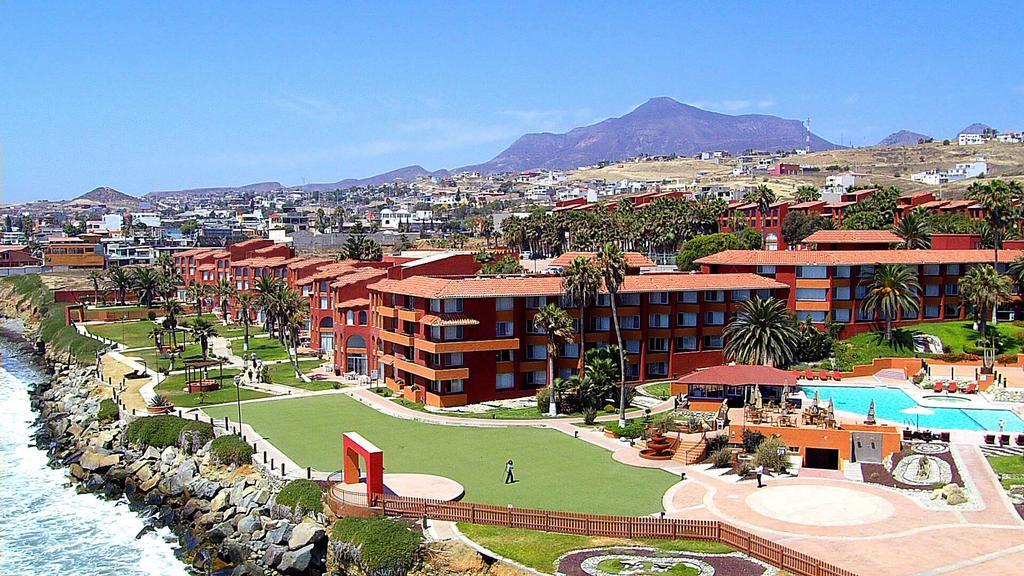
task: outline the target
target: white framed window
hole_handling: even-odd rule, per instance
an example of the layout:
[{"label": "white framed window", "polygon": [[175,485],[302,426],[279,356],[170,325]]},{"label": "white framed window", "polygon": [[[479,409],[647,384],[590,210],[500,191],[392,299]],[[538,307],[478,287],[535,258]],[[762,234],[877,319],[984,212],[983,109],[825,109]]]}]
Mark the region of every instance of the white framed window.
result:
[{"label": "white framed window", "polygon": [[704,302],[724,302],[724,291],[720,290],[706,290],[704,293]]},{"label": "white framed window", "polygon": [[634,293],[630,293],[626,294],[619,294],[619,304],[622,306],[639,306],[641,301],[640,294]]},{"label": "white framed window", "polygon": [[697,325],[698,317],[697,313],[693,312],[685,312],[677,314],[677,322],[678,326],[689,327],[694,327]]},{"label": "white framed window", "polygon": [[464,366],[464,357],[462,352],[447,353],[446,366]]},{"label": "white framed window", "polygon": [[689,291],[687,292],[679,292],[677,298],[679,303],[696,304],[698,301],[698,292]]},{"label": "white framed window", "polygon": [[666,338],[654,337],[656,338],[648,338],[648,347],[649,351],[654,352],[667,352],[669,349],[669,340]]},{"label": "white framed window", "polygon": [[515,388],[515,376],[511,373],[497,373],[495,379],[495,386],[496,390],[507,390]]},{"label": "white framed window", "polygon": [[545,307],[547,302],[547,298],[543,296],[533,296],[527,297],[526,304],[527,308],[535,309],[539,309]]},{"label": "white framed window", "polygon": [[798,288],[796,291],[796,299],[802,301],[826,301],[828,292],[828,290],[823,288]]},{"label": "white framed window", "polygon": [[496,323],[496,336],[500,338],[508,337],[512,337],[514,334],[514,323],[509,321],[501,321]]},{"label": "white framed window", "polygon": [[432,312],[437,313],[441,312],[442,308],[442,301],[439,299],[431,299],[429,303],[429,310]]},{"label": "white framed window", "polygon": [[941,295],[941,290],[939,284],[924,284],[925,292],[925,296],[930,297],[936,297]]},{"label": "white framed window", "polygon": [[527,346],[527,360],[543,360],[547,359],[547,350],[545,345],[532,344]]},{"label": "white framed window", "polygon": [[813,323],[823,323],[826,318],[826,311],[796,311],[795,316],[800,321],[805,322],[809,320]]},{"label": "white framed window", "polygon": [[668,314],[649,314],[649,327],[654,328],[668,328],[670,320]]},{"label": "white framed window", "polygon": [[682,336],[675,339],[675,347],[676,351],[695,351],[697,348],[697,336]]},{"label": "white framed window", "polygon": [[562,346],[561,356],[565,358],[579,358],[579,344],[575,343],[567,343]]},{"label": "white framed window", "polygon": [[450,298],[444,300],[444,312],[449,313],[458,313],[463,312],[463,299],[459,298]]},{"label": "white framed window", "polygon": [[833,310],[832,316],[834,321],[841,323],[846,323],[850,322],[851,317],[851,313],[850,309],[846,308],[838,308]]},{"label": "white framed window", "polygon": [[660,377],[668,375],[668,366],[667,362],[654,362],[647,364],[647,372],[649,376],[656,377]]},{"label": "white framed window", "polygon": [[837,266],[834,268],[833,277],[836,278],[850,278],[851,274],[851,266]]},{"label": "white framed window", "polygon": [[704,349],[721,349],[723,346],[723,341],[722,336],[718,335],[708,335],[704,337]]},{"label": "white framed window", "polygon": [[925,276],[938,276],[940,273],[940,266],[937,264],[925,264],[922,268],[922,274]]},{"label": "white framed window", "polygon": [[776,273],[776,265],[759,265],[757,268],[757,274],[767,276],[774,276]]},{"label": "white framed window", "polygon": [[320,298],[319,305],[319,309],[324,310],[330,309],[329,308],[329,298],[326,296],[321,296]]},{"label": "white framed window", "polygon": [[464,332],[462,326],[446,326],[444,332],[445,336],[445,340],[462,340]]},{"label": "white framed window", "polygon": [[448,381],[448,392],[454,394],[463,393],[464,389],[464,381],[461,379],[455,379]]},{"label": "white framed window", "polygon": [[851,297],[851,291],[849,286],[836,286],[833,291],[833,299],[838,300],[849,300]]},{"label": "white framed window", "polygon": [[604,316],[595,316],[591,318],[592,330],[601,332],[604,331],[609,331],[611,325],[611,321],[610,317]]},{"label": "white framed window", "polygon": [[639,354],[641,347],[641,341],[634,339],[628,339],[623,341],[624,347],[624,351],[628,354]]},{"label": "white framed window", "polygon": [[725,313],[721,311],[706,311],[705,314],[705,325],[715,326],[722,325],[725,323]]},{"label": "white framed window", "polygon": [[495,309],[499,311],[505,311],[514,309],[514,298],[510,297],[501,297],[495,299]]},{"label": "white framed window", "polygon": [[619,318],[620,324],[621,329],[630,330],[639,330],[641,327],[640,316],[636,315],[629,316],[623,316]]},{"label": "white framed window", "polygon": [[738,290],[734,290],[732,293],[732,300],[736,302],[743,302],[749,300],[751,297],[751,291],[748,289],[742,289]]},{"label": "white framed window", "polygon": [[796,270],[796,277],[802,279],[822,279],[827,278],[827,266],[798,266]]},{"label": "white framed window", "polygon": [[651,304],[664,305],[669,303],[669,296],[668,292],[655,292],[648,294],[648,302]]},{"label": "white framed window", "polygon": [[599,293],[594,304],[599,307],[610,307],[610,295],[607,293]]},{"label": "white framed window", "polygon": [[547,372],[542,370],[543,371],[536,371],[525,373],[527,387],[528,386],[536,387],[547,386]]}]

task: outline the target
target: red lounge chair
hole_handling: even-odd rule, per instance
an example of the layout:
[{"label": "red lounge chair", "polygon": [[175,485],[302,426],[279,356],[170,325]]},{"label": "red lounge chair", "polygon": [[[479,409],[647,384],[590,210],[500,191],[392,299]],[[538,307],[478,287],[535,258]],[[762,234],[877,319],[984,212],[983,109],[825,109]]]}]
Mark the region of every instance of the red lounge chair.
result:
[{"label": "red lounge chair", "polygon": [[944,382],[942,381],[936,381],[934,386],[933,391],[937,393],[943,391],[944,387]]},{"label": "red lounge chair", "polygon": [[956,393],[958,390],[958,386],[956,382],[955,381],[951,381],[947,389],[949,393]]},{"label": "red lounge chair", "polygon": [[838,371],[833,371],[832,375],[832,379],[838,381],[842,380],[841,379],[841,373]]},{"label": "red lounge chair", "polygon": [[814,374],[812,370],[809,369],[805,371],[804,378],[808,380],[814,380]]},{"label": "red lounge chair", "polygon": [[973,394],[978,392],[978,382],[972,382],[962,391],[966,394]]},{"label": "red lounge chair", "polygon": [[829,380],[830,377],[828,372],[826,371],[823,371],[819,372],[819,379],[823,381]]}]

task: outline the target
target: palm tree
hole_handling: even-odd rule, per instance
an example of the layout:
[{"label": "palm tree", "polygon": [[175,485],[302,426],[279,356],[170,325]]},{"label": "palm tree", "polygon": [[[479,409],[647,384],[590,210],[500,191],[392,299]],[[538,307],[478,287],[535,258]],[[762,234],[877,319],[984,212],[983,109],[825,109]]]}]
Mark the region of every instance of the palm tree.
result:
[{"label": "palm tree", "polygon": [[133,287],[133,278],[129,270],[117,265],[109,268],[108,272],[110,285],[114,287],[118,295],[119,301],[122,306],[126,304],[126,299],[127,291]]},{"label": "palm tree", "polygon": [[774,191],[766,185],[762,184],[757,187],[754,191],[749,193],[744,196],[744,201],[756,203],[761,220],[762,240],[762,246],[765,246],[765,239],[767,231],[766,222],[766,217],[771,207],[779,198]]},{"label": "palm tree", "polygon": [[178,326],[177,316],[184,312],[184,308],[180,302],[174,299],[167,299],[162,306],[165,314],[164,327],[172,331],[172,347],[176,347],[176,330]]},{"label": "palm tree", "polygon": [[585,350],[586,324],[585,313],[586,307],[591,305],[595,302],[602,283],[601,271],[585,257],[580,256],[573,259],[562,275],[562,291],[577,305],[579,312],[580,340],[579,353],[581,373],[585,368]]},{"label": "palm tree", "polygon": [[196,318],[189,330],[192,335],[194,340],[198,340],[200,344],[202,352],[202,357],[204,361],[208,358],[209,342],[210,338],[219,335],[214,325],[204,318],[200,317]]},{"label": "palm tree", "polygon": [[961,297],[972,306],[979,319],[981,338],[985,339],[987,335],[987,322],[990,311],[994,311],[999,304],[1011,298],[1013,293],[1012,287],[1013,283],[1010,277],[999,273],[994,266],[987,264],[972,267],[959,281]]},{"label": "palm tree", "polygon": [[740,305],[735,317],[722,332],[727,341],[724,350],[726,358],[742,364],[755,365],[771,365],[784,367],[796,360],[800,336],[792,315],[788,311],[784,302],[775,298],[765,298],[755,297]]},{"label": "palm tree", "polygon": [[1024,256],[1021,256],[1008,265],[1008,274],[1017,285],[1018,293],[1024,294]]},{"label": "palm tree", "polygon": [[931,247],[931,240],[932,230],[930,214],[924,210],[919,209],[910,212],[905,217],[892,227],[892,231],[903,240],[901,247],[905,249],[927,249]]},{"label": "palm tree", "polygon": [[156,324],[147,336],[153,339],[155,347],[159,350],[161,343],[163,331],[162,327],[158,325]]},{"label": "palm tree", "polygon": [[620,362],[620,404],[619,425],[625,428],[626,422],[625,416],[626,406],[625,379],[625,360],[623,351],[620,325],[617,310],[617,295],[626,277],[627,267],[625,256],[614,242],[608,242],[601,247],[597,254],[598,265],[606,290],[609,294],[612,314],[612,320],[615,330]]},{"label": "palm tree", "polygon": [[910,267],[900,264],[884,264],[876,266],[873,276],[861,281],[861,285],[867,287],[867,294],[861,302],[861,309],[885,320],[885,331],[886,339],[890,344],[893,339],[893,321],[900,318],[902,312],[918,312],[920,304],[918,296],[920,289],[916,273]]},{"label": "palm tree", "polygon": [[140,267],[134,269],[134,273],[132,276],[133,286],[138,295],[140,303],[151,309],[160,289],[160,276],[156,269],[151,267]]},{"label": "palm tree", "polygon": [[559,346],[572,340],[573,333],[571,316],[563,309],[551,302],[541,310],[533,317],[534,326],[546,334],[547,344],[549,394],[549,415],[553,417],[557,415],[556,397],[554,380],[555,366],[555,359],[557,355]]},{"label": "palm tree", "polygon": [[195,303],[195,312],[197,317],[202,315],[203,300],[208,293],[208,288],[194,281],[189,284],[187,291],[187,297]]},{"label": "palm tree", "polygon": [[998,269],[998,252],[1002,245],[1003,233],[1012,225],[1016,211],[1014,199],[1017,186],[1011,186],[1001,180],[994,180],[983,184],[977,182],[968,187],[967,193],[968,197],[978,202],[985,209],[985,220],[992,232],[993,236],[994,259],[996,268]]},{"label": "palm tree", "polygon": [[[102,270],[91,270],[88,274],[88,279],[92,282],[94,290],[94,298],[93,305],[95,306],[99,304],[100,297],[99,293],[100,289],[100,284],[105,282],[105,276]],[[104,295],[104,304],[106,299]]]},{"label": "palm tree", "polygon": [[250,312],[254,304],[254,298],[252,294],[248,293],[242,293],[237,296],[237,302],[241,319],[243,326],[243,350],[247,352],[249,348],[249,336]]},{"label": "palm tree", "polygon": [[279,293],[282,290],[283,284],[278,278],[270,275],[265,275],[260,277],[255,284],[254,289],[257,295],[254,303],[256,307],[263,311],[264,315],[264,328],[273,335],[275,322],[279,315],[280,310],[279,305]]},{"label": "palm tree", "polygon": [[162,252],[157,258],[155,262],[157,266],[159,266],[164,275],[169,276],[174,272],[174,261],[172,256],[167,252]]},{"label": "palm tree", "polygon": [[279,320],[280,331],[287,340],[287,347],[289,358],[292,362],[296,376],[301,378],[301,372],[298,362],[298,353],[299,333],[303,328],[309,313],[309,301],[301,297],[297,291],[285,287],[284,292],[282,316]]},{"label": "palm tree", "polygon": [[222,278],[217,284],[212,286],[212,291],[217,299],[221,311],[222,323],[228,324],[228,308],[231,298],[238,294],[234,284],[229,280]]}]

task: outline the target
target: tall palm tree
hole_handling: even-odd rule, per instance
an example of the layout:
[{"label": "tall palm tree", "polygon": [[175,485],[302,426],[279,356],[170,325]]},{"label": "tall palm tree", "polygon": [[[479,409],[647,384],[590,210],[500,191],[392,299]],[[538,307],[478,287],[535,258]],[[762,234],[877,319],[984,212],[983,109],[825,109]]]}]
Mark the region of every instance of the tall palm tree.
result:
[{"label": "tall palm tree", "polygon": [[867,287],[867,294],[861,302],[861,309],[885,320],[885,330],[886,340],[891,343],[893,339],[893,322],[899,318],[903,312],[917,312],[920,306],[919,299],[920,286],[915,272],[910,267],[900,264],[883,264],[877,266],[872,277],[863,279],[860,284]]},{"label": "tall palm tree", "polygon": [[997,308],[999,304],[1011,298],[1013,293],[1013,282],[1010,277],[999,273],[994,266],[987,264],[972,267],[959,281],[961,297],[972,306],[979,319],[980,333],[984,340],[987,335],[987,322],[989,314]]},{"label": "tall palm tree", "polygon": [[1024,256],[1021,256],[1009,264],[1007,273],[1016,284],[1017,288],[1019,294],[1024,294]]},{"label": "tall palm tree", "polygon": [[122,306],[126,304],[126,299],[127,293],[133,286],[133,277],[129,270],[117,265],[113,265],[108,270],[109,281],[111,285],[117,292],[119,302]]},{"label": "tall palm tree", "polygon": [[919,209],[910,212],[905,217],[892,227],[892,231],[903,240],[901,247],[907,249],[927,249],[931,247],[931,237],[932,233],[931,218],[930,214],[924,210]]},{"label": "tall palm tree", "polygon": [[207,295],[209,291],[207,286],[202,285],[194,281],[189,284],[187,291],[187,296],[195,305],[195,309],[196,317],[200,317],[202,313],[203,300]]},{"label": "tall palm tree", "polygon": [[279,304],[279,297],[283,284],[278,278],[270,275],[264,275],[259,278],[254,287],[256,295],[254,305],[264,312],[264,328],[273,335],[275,323],[280,311]]},{"label": "tall palm tree", "polygon": [[563,309],[550,302],[546,307],[539,311],[533,318],[534,326],[546,334],[547,343],[549,396],[549,415],[553,417],[557,415],[556,397],[554,380],[555,372],[555,360],[557,356],[559,346],[572,340],[573,333],[571,316]]},{"label": "tall palm tree", "polygon": [[192,324],[189,330],[195,340],[199,342],[201,347],[203,360],[208,359],[209,341],[210,338],[219,335],[214,325],[205,318],[199,317]]},{"label": "tall palm tree", "polygon": [[612,242],[606,242],[599,250],[597,254],[598,265],[606,290],[609,294],[612,314],[612,320],[615,330],[620,362],[620,404],[619,425],[624,427],[626,423],[625,362],[621,332],[617,309],[617,295],[625,279],[627,271],[627,265],[624,253]]},{"label": "tall palm tree", "polygon": [[744,201],[755,203],[757,207],[761,220],[762,248],[766,243],[767,228],[765,224],[767,215],[772,205],[778,200],[778,195],[767,185],[761,184],[753,191],[744,196]]},{"label": "tall palm tree", "polygon": [[212,291],[216,299],[221,311],[221,317],[224,324],[228,324],[228,308],[230,303],[230,299],[236,295],[237,291],[234,284],[229,280],[222,278],[216,284],[212,286]]},{"label": "tall palm tree", "polygon": [[170,276],[174,271],[174,260],[170,253],[166,252],[162,252],[157,258],[155,262],[158,267],[160,268],[164,275]]},{"label": "tall palm tree", "polygon": [[133,286],[138,295],[140,302],[148,308],[152,308],[160,289],[160,276],[156,269],[151,267],[139,267],[134,269],[134,272],[132,276]]},{"label": "tall palm tree", "polygon": [[284,291],[284,299],[282,316],[279,320],[280,331],[287,340],[286,345],[296,376],[301,378],[301,372],[298,362],[298,352],[299,334],[305,325],[305,321],[309,314],[309,301],[301,297],[297,291],[287,288]]},{"label": "tall palm tree", "polygon": [[585,369],[585,339],[587,331],[585,313],[586,307],[591,305],[596,301],[602,282],[601,271],[588,259],[581,256],[573,259],[563,272],[562,277],[562,291],[577,305],[579,312],[580,340],[579,353],[581,374]]},{"label": "tall palm tree", "polygon": [[163,324],[164,328],[171,330],[172,336],[172,347],[176,347],[176,330],[178,326],[178,322],[177,317],[184,312],[184,308],[180,302],[172,298],[165,301],[163,305],[163,309],[165,314],[165,319]]},{"label": "tall palm tree", "polygon": [[977,182],[968,187],[967,194],[969,198],[978,202],[985,209],[985,220],[993,233],[993,242],[995,266],[998,270],[998,252],[1002,246],[1003,234],[1012,224],[1017,211],[1014,200],[1016,187],[1012,187],[1005,182],[997,179],[983,184]]},{"label": "tall palm tree", "polygon": [[772,297],[764,299],[756,296],[740,305],[735,317],[723,330],[723,336],[727,339],[724,351],[726,357],[742,364],[755,365],[771,365],[784,367],[796,360],[800,336],[792,315],[787,309],[785,302]]},{"label": "tall palm tree", "polygon": [[243,326],[243,350],[247,352],[249,348],[249,337],[250,313],[254,304],[254,297],[252,294],[243,292],[237,296],[237,303],[239,310],[240,316]]},{"label": "tall palm tree", "polygon": [[[88,279],[92,282],[94,290],[94,299],[93,304],[94,306],[99,304],[100,296],[99,294],[100,290],[100,285],[105,282],[105,273],[101,270],[91,270],[88,274]],[[106,299],[104,295],[104,301]]]},{"label": "tall palm tree", "polygon": [[158,294],[165,300],[173,298],[176,293],[179,286],[183,284],[183,280],[180,274],[172,268],[168,273],[162,271],[158,271]]}]

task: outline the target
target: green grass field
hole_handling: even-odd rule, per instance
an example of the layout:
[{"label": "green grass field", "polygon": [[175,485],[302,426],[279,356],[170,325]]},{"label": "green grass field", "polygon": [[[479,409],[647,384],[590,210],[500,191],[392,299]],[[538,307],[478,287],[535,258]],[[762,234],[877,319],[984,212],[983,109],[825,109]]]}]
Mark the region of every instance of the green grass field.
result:
[{"label": "green grass field", "polygon": [[[296,376],[293,365],[289,362],[269,365],[271,380],[274,384],[280,384],[294,387],[310,391],[318,391],[332,389],[334,384],[333,382],[325,381],[319,381],[305,382]],[[323,362],[317,358],[312,360],[299,360],[299,368],[303,373],[307,373],[321,364]]]},{"label": "green grass field", "polygon": [[[310,466],[323,471],[335,471],[341,468],[341,433],[355,430],[384,450],[387,472],[415,472],[442,475],[462,483],[466,490],[465,501],[608,514],[650,514],[661,510],[661,497],[678,478],[660,470],[635,468],[614,462],[609,451],[556,431],[530,427],[486,428],[441,426],[394,418],[378,412],[344,395],[334,395],[280,400],[243,406],[243,419],[301,466]],[[504,465],[509,458],[514,460],[518,483],[504,485]],[[214,417],[233,417],[232,407],[219,407],[206,410]]]},{"label": "green grass field", "polygon": [[671,391],[670,392],[671,382],[668,381],[664,382],[660,382],[648,385],[642,389],[652,396],[664,400],[670,399]]},{"label": "green grass field", "polygon": [[[842,353],[836,353],[842,369],[848,369],[850,365],[869,364],[874,358],[887,357],[914,357],[913,338],[914,334],[930,334],[939,337],[945,347],[949,348],[950,353],[977,353],[979,333],[974,330],[971,321],[958,321],[923,323],[895,330],[893,343],[886,342],[883,332],[870,332],[862,333],[843,341],[848,345]],[[1000,322],[997,328],[999,336],[999,354],[1021,353],[1024,342],[1024,328],[1017,326],[1010,322]]]},{"label": "green grass field", "polygon": [[685,551],[707,553],[729,553],[734,551],[731,547],[715,542],[688,540],[637,540],[619,539],[562,534],[495,526],[458,523],[458,529],[469,539],[498,554],[545,573],[553,573],[556,568],[555,563],[562,555],[575,550],[614,546],[645,546],[667,551]]},{"label": "green grass field", "polygon": [[[465,418],[508,420],[548,419],[547,412],[542,413],[535,405],[521,408],[495,408],[480,412],[461,412],[447,411],[443,413],[445,416]],[[423,403],[410,401],[400,397],[394,397],[392,401],[407,408],[428,413],[439,413],[430,411]],[[578,417],[583,414],[577,413],[563,415]]]},{"label": "green grass field", "polygon": [[243,352],[244,343],[240,340],[231,340],[229,344],[233,352],[240,356],[255,353],[258,358],[264,361],[275,360],[283,360],[288,358],[288,350],[275,338],[266,337],[262,338],[250,339],[248,352]]},{"label": "green grass field", "polygon": [[126,322],[119,322],[91,325],[86,327],[89,333],[121,343],[130,348],[147,347],[155,347],[154,340],[149,336],[156,324],[148,320],[134,320]]},{"label": "green grass field", "polygon": [[[232,379],[240,372],[236,369],[224,369],[222,378],[219,369],[210,369],[209,374],[210,379],[220,380],[222,386],[219,390],[208,392],[201,398],[199,394],[190,394],[184,391],[185,383],[185,374],[170,375],[156,387],[156,391],[169,399],[178,407],[191,407],[214,404],[236,402],[236,390]],[[242,388],[238,392],[241,400],[248,400],[268,397],[268,394]]]},{"label": "green grass field", "polygon": [[[148,368],[155,370],[160,371],[169,366],[170,362],[169,359],[162,358],[156,348],[153,348],[126,353],[126,357],[142,358],[146,363]],[[190,360],[201,359],[202,355],[200,344],[188,344],[185,348],[182,354],[176,357],[174,365],[175,370],[180,370],[184,368],[184,360]]]},{"label": "green grass field", "polygon": [[988,457],[988,461],[995,472],[1003,475],[1002,481],[1003,487],[1009,489],[1011,486],[1024,484],[1024,457],[1012,455],[1006,456],[992,456]]}]

